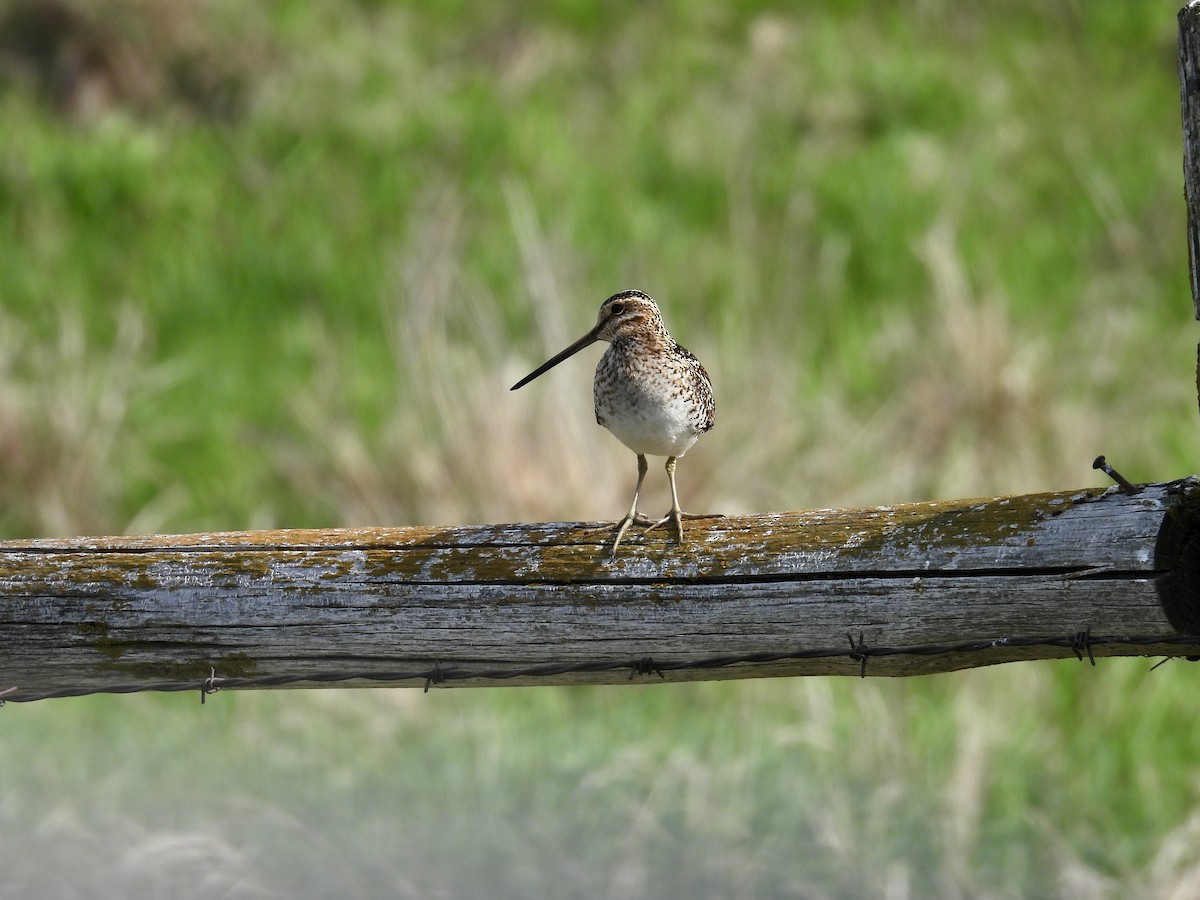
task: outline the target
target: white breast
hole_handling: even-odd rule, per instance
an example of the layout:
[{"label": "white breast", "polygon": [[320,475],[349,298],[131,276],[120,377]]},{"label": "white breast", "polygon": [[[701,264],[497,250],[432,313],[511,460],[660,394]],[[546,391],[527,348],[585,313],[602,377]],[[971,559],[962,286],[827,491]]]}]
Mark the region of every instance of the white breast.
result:
[{"label": "white breast", "polygon": [[657,456],[682,456],[697,440],[701,431],[697,428],[695,403],[688,391],[675,384],[670,372],[639,370],[613,364],[613,360],[602,359],[598,365],[594,385],[594,401],[597,420],[635,453]]}]

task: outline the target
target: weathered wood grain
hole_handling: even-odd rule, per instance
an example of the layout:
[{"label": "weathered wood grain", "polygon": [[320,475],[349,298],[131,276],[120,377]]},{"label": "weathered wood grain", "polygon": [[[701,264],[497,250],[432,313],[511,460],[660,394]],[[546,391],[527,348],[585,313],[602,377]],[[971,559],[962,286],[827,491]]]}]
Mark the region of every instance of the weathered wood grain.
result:
[{"label": "weathered wood grain", "polygon": [[[531,667],[653,659],[669,680],[811,674],[860,674],[862,661],[849,652],[851,639],[882,651],[975,641],[1000,643],[968,652],[872,653],[867,675],[910,675],[1014,660],[1070,656],[1068,644],[1004,645],[1003,638],[1060,638],[1089,630],[1093,636],[1162,638],[1145,646],[1106,642],[1091,648],[1094,655],[1197,654],[1200,646],[1168,644],[1176,634],[1162,604],[1163,584],[1172,586],[1176,623],[1193,624],[1192,537],[1200,483],[1191,480],[1146,487],[1135,495],[1096,490],[844,510],[818,510],[689,522],[688,542],[679,547],[658,531],[629,543],[615,560],[604,555],[605,532],[574,524],[260,532],[28,541],[0,543],[0,690],[15,688],[7,699],[27,699],[69,689],[105,690],[175,681],[200,682],[211,670],[231,678],[370,676],[443,670],[519,673]],[[447,684],[629,683],[628,667],[493,679],[448,680]],[[729,656],[839,650],[839,655],[679,669],[668,666]],[[424,686],[422,675],[402,684]]]}]

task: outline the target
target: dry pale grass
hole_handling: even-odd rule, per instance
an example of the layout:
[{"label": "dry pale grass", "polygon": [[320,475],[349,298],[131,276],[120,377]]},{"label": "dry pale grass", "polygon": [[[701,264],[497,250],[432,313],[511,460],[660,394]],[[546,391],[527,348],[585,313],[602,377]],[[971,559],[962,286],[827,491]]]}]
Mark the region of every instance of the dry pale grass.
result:
[{"label": "dry pale grass", "polygon": [[[928,272],[930,303],[880,320],[868,357],[892,386],[889,396],[863,401],[832,382],[815,389],[808,368],[780,336],[750,325],[731,335],[694,334],[702,322],[683,320],[676,332],[705,360],[718,392],[718,425],[679,465],[685,508],[727,512],[900,502],[935,497],[975,496],[1072,488],[1100,482],[1090,460],[1139,434],[1114,425],[1121,417],[1113,405],[1117,375],[1143,348],[1120,324],[1120,308],[1101,309],[1079,325],[1069,345],[1054,345],[1030,323],[1018,324],[999,285],[965,269],[952,216],[937,220],[913,250]],[[332,498],[335,519],[347,524],[614,519],[627,502],[636,472],[632,455],[593,422],[590,385],[595,355],[586,352],[514,395],[508,385],[588,328],[604,291],[587,290],[573,270],[571,248],[544,229],[523,186],[511,183],[505,190],[534,331],[518,348],[509,336],[499,300],[463,273],[464,206],[453,188],[430,192],[414,214],[413,238],[395,254],[394,289],[385,306],[397,403],[378,428],[366,428],[340,403],[350,362],[328,348],[310,388],[298,395],[293,409],[304,437],[282,453],[289,476],[302,491]],[[664,478],[655,468],[647,482],[646,509],[669,505]],[[1170,358],[1159,355],[1144,365],[1170,367]],[[1139,414],[1126,398],[1122,408],[1132,419]]]},{"label": "dry pale grass", "polygon": [[1186,900],[1200,896],[1200,862],[1195,851],[1200,842],[1200,813],[1194,811],[1189,817],[1163,836],[1153,857],[1141,868],[1115,875],[1101,870],[1078,854],[1049,822],[1042,825],[1047,844],[1052,847],[1056,858],[1058,880],[1056,896],[1066,898],[1086,896],[1110,900],[1133,898],[1137,900]]},{"label": "dry pale grass", "polygon": [[[226,898],[230,900],[263,900],[285,896],[269,886],[271,880],[251,850],[222,834],[221,823],[207,822],[188,829],[154,828],[124,816],[102,815],[65,799],[40,817],[35,834],[6,834],[6,844],[14,858],[0,879],[6,896],[35,899],[123,897],[137,900],[166,897],[184,898]],[[282,831],[300,830],[295,822],[276,812],[269,824]],[[298,834],[296,840],[312,840],[310,833]],[[260,810],[240,810],[249,815]]]},{"label": "dry pale grass", "polygon": [[130,427],[130,409],[140,396],[163,389],[171,377],[166,369],[149,365],[149,339],[142,316],[127,306],[119,311],[110,345],[101,347],[86,337],[82,317],[68,309],[59,312],[56,338],[49,342],[36,341],[22,323],[7,315],[0,316],[0,502],[5,530],[19,536],[59,535],[153,531],[182,500],[177,492],[168,489],[130,519],[122,510],[132,476],[149,471],[146,443]]},{"label": "dry pale grass", "polygon": [[396,253],[394,287],[385,310],[397,402],[378,428],[366,428],[338,403],[350,362],[332,352],[321,359],[310,389],[299,394],[293,406],[303,437],[282,452],[289,478],[300,490],[336,499],[335,519],[346,524],[460,523],[520,519],[614,518],[627,501],[637,473],[634,458],[596,425],[591,410],[591,364],[584,356],[517,394],[508,389],[529,369],[590,327],[599,302],[567,302],[582,293],[565,279],[555,262],[571,255],[543,232],[523,187],[509,184],[505,193],[521,257],[536,330],[527,347],[518,355],[501,316],[501,304],[462,273],[462,201],[452,189],[429,192],[414,214],[414,239]]},{"label": "dry pale grass", "polygon": [[[868,358],[892,387],[886,396],[856,401],[833,380],[814,390],[804,380],[804,368],[775,351],[766,362],[749,346],[744,352],[754,366],[721,357],[710,367],[721,374],[727,401],[719,428],[708,441],[709,482],[721,486],[721,507],[736,509],[792,508],[815,505],[854,505],[1064,489],[1099,483],[1089,464],[1101,452],[1146,456],[1153,447],[1147,404],[1138,399],[1138,384],[1172,383],[1171,366],[1187,364],[1186,334],[1156,339],[1158,352],[1147,352],[1147,338],[1124,327],[1129,311],[1112,302],[1077,324],[1069,341],[1051,342],[1033,322],[1018,322],[1002,289],[983,274],[968,273],[959,249],[953,220],[938,219],[914,249],[929,275],[930,304],[910,304],[879,322]],[[1140,371],[1139,379],[1119,382],[1119,372]],[[1170,398],[1179,406],[1187,397]]]}]

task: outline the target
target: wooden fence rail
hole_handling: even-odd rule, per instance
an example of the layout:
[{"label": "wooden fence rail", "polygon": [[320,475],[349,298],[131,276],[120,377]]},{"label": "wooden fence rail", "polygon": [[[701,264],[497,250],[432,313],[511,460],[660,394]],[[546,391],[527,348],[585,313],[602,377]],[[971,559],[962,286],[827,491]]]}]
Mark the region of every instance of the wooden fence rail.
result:
[{"label": "wooden fence rail", "polygon": [[1001,498],[747,516],[693,522],[681,547],[655,531],[608,559],[601,534],[579,524],[261,532],[23,541],[0,544],[0,690],[9,701],[100,691],[197,688],[213,673],[235,686],[562,684],[671,680],[838,674],[913,675],[1010,661],[1084,655],[1200,655],[1200,620],[1200,480],[1188,479],[1129,492],[1096,489]]},{"label": "wooden fence rail", "polygon": [[[603,554],[605,534],[577,524],[264,532],[10,542],[0,545],[0,702],[105,691],[230,686],[628,683],[633,675],[678,680],[817,674],[913,675],[1026,659],[1125,655],[1200,656],[1200,481],[1192,478],[1166,484],[847,510],[824,510],[710,520],[689,525],[687,543],[677,547],[659,533],[624,546],[615,561]],[[1189,253],[1193,299],[1200,318],[1200,2],[1192,1],[1179,12],[1179,55]]]}]

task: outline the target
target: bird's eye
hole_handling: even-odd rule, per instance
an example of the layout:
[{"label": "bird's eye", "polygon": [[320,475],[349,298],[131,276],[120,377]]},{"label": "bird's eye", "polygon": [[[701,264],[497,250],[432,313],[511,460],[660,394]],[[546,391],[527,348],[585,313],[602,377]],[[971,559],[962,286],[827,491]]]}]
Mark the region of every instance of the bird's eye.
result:
[{"label": "bird's eye", "polygon": [[624,310],[624,305],[619,302],[612,305],[611,310],[613,315],[620,315]]}]

